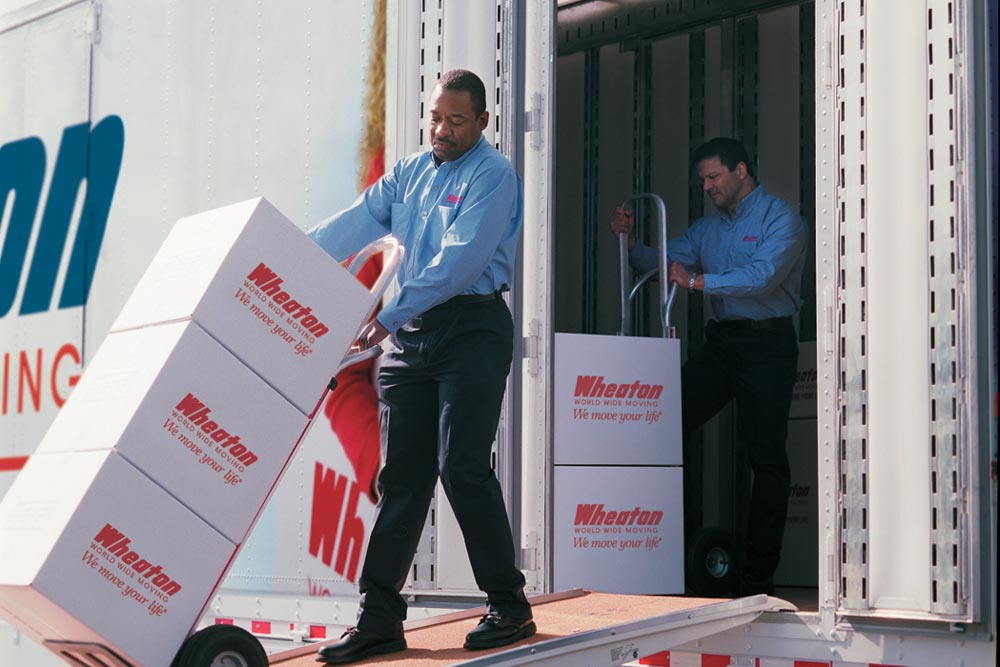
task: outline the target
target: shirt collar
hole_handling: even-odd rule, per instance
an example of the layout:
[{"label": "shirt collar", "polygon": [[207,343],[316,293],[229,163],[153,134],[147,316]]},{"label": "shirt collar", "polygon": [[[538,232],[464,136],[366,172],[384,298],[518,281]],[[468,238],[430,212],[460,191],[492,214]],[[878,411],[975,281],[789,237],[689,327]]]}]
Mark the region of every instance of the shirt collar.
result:
[{"label": "shirt collar", "polygon": [[749,209],[756,205],[757,201],[763,196],[764,192],[763,186],[758,182],[753,190],[744,197],[736,206],[736,214],[734,218],[730,218],[727,212],[721,210],[720,213],[725,220],[731,222],[740,217]]},{"label": "shirt collar", "polygon": [[476,152],[485,141],[485,137],[481,135],[477,142],[469,150],[456,160],[447,163],[439,160],[432,150],[429,153],[433,164],[437,168],[444,164],[449,164],[456,169],[460,167],[472,153]]}]

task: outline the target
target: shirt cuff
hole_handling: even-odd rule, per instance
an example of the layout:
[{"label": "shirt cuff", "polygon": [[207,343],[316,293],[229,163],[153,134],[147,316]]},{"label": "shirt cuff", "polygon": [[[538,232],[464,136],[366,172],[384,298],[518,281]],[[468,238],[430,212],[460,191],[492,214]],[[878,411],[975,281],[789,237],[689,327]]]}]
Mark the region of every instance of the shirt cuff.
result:
[{"label": "shirt cuff", "polygon": [[701,274],[703,279],[703,287],[702,292],[705,294],[709,294],[716,285],[716,277],[712,274]]},{"label": "shirt cuff", "polygon": [[404,322],[400,320],[400,316],[393,311],[384,309],[374,317],[391,335],[396,332]]}]

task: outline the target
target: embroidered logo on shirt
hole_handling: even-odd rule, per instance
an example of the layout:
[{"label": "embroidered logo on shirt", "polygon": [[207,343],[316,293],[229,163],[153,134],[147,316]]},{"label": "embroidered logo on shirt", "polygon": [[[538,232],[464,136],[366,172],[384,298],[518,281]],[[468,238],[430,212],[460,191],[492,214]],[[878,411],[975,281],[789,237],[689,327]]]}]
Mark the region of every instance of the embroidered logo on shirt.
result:
[{"label": "embroidered logo on shirt", "polygon": [[460,204],[463,198],[457,195],[448,195],[446,199],[446,203],[451,204]]},{"label": "embroidered logo on shirt", "polygon": [[757,242],[759,237],[756,235],[751,236],[747,235],[749,236],[744,236],[743,241],[746,242]]}]

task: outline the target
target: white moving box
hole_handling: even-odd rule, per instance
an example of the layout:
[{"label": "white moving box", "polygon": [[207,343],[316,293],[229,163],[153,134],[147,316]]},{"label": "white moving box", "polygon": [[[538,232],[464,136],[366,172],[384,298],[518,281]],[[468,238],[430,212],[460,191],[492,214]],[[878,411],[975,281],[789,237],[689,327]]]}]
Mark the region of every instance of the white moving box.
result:
[{"label": "white moving box", "polygon": [[38,449],[37,453],[113,449],[234,543],[241,543],[309,422],[306,417],[190,320],[110,334],[104,341],[64,408],[57,416]]},{"label": "white moving box", "polygon": [[577,588],[627,594],[668,594],[684,592],[683,495],[682,468],[674,466],[647,467],[629,466],[557,466],[554,475],[554,523],[553,538],[554,590]]},{"label": "white moving box", "polygon": [[211,593],[234,554],[236,546],[203,522],[112,450],[33,455],[0,505],[0,614],[35,641],[66,639],[101,643],[136,665],[165,667],[195,625]]},{"label": "white moving box", "polygon": [[262,197],[179,219],[112,326],[112,332],[182,319],[192,319],[308,416],[313,414],[323,393],[375,301],[367,289]]},{"label": "white moving box", "polygon": [[555,339],[553,419],[554,423],[554,463],[577,465],[682,465],[682,452],[680,384],[680,341],[674,339],[556,333]]}]

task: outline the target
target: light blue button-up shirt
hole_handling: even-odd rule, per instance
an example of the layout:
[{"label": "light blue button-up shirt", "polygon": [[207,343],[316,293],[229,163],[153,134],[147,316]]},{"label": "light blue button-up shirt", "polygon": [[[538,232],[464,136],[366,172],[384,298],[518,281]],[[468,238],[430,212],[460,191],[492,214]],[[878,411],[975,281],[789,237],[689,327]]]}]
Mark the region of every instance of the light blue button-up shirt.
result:
[{"label": "light blue button-up shirt", "polygon": [[[806,253],[807,232],[800,216],[784,201],[768,194],[759,185],[737,204],[735,218],[730,218],[725,212],[717,211],[700,218],[682,235],[668,242],[669,261],[678,261],[689,270],[704,274],[705,293],[717,319],[764,319],[793,315],[801,305],[800,288]],[[637,270],[647,271],[658,266],[657,250],[638,242],[630,254],[630,262]]]},{"label": "light blue button-up shirt", "polygon": [[456,161],[436,164],[430,151],[414,154],[400,160],[390,171],[358,197],[352,206],[325,220],[309,231],[309,236],[338,261],[342,261],[372,241],[390,232],[405,248],[404,264],[397,276],[398,292],[383,308],[376,318],[391,334],[406,321],[459,294],[488,294],[511,287],[523,209],[521,181],[507,159],[481,136],[477,144]]}]

